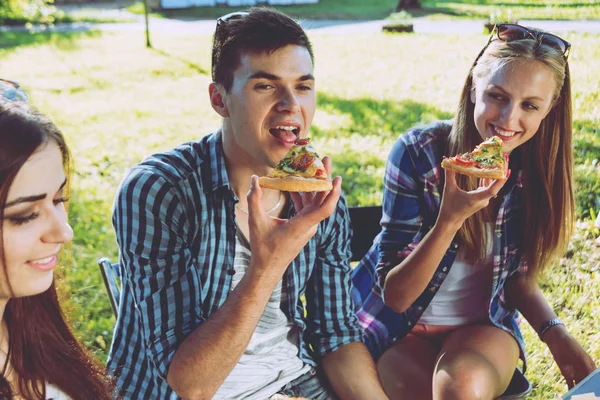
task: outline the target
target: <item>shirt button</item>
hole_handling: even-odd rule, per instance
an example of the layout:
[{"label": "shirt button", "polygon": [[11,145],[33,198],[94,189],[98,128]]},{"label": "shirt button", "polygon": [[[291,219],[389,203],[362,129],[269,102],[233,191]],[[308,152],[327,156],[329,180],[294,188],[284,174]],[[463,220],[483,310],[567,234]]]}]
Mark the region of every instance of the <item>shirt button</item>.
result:
[{"label": "shirt button", "polygon": [[442,272],[445,272],[449,269],[446,267],[445,266],[442,270],[444,271]]},{"label": "shirt button", "polygon": [[459,248],[458,247],[458,245],[459,244],[456,243],[452,244],[452,248],[455,249]]},{"label": "shirt button", "polygon": [[418,306],[418,310],[420,311],[424,308],[422,306]]},{"label": "shirt button", "polygon": [[407,325],[410,326],[412,325],[412,322],[410,321],[408,321]]},{"label": "shirt button", "polygon": [[227,270],[227,274],[232,276],[235,275],[236,271],[235,273],[235,269],[232,268]]},{"label": "shirt button", "polygon": [[501,237],[502,235],[502,233],[501,232],[497,232],[497,237]]}]

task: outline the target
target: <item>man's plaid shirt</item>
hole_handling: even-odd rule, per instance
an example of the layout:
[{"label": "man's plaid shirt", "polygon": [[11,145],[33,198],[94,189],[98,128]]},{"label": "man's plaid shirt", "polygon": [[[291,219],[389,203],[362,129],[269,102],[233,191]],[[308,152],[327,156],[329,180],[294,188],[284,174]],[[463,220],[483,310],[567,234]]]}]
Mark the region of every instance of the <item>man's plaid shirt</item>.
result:
[{"label": "man's plaid shirt", "polygon": [[[222,137],[219,132],[164,153],[153,155],[131,170],[119,189],[114,208],[113,221],[120,249],[121,299],[116,327],[107,366],[116,378],[120,395],[126,399],[178,399],[166,380],[168,369],[179,344],[225,302],[232,282],[236,227],[234,208],[237,201],[228,181],[223,153]],[[300,330],[299,357],[305,362],[314,366],[322,355],[348,343],[361,340],[361,333],[354,311],[351,296],[350,240],[351,236],[347,206],[342,197],[333,216],[321,222],[315,235],[291,264],[282,278],[289,297],[289,307],[283,311]],[[292,202],[286,215],[294,215]],[[304,294],[306,298],[306,308],[300,299]]]},{"label": "man's plaid shirt", "polygon": [[[440,207],[444,176],[440,164],[444,155],[451,126],[448,122],[440,122],[425,128],[412,130],[399,137],[388,158],[384,180],[383,215],[381,220],[382,230],[372,247],[353,272],[354,291],[353,296],[358,309],[359,320],[365,332],[365,343],[376,360],[395,340],[405,336],[417,322],[442,284],[452,265],[460,246],[455,239],[441,261],[426,289],[404,313],[397,313],[385,306],[382,289],[387,273],[406,258],[415,248],[435,223]],[[519,206],[521,199],[521,174],[511,161],[512,175],[503,188],[504,199],[495,223],[493,234],[493,284],[489,307],[490,322],[512,334],[518,340],[524,360],[524,342],[518,326],[516,311],[509,308],[504,299],[504,282],[515,273],[526,274],[526,267],[520,260],[519,246],[522,241],[522,228],[519,222]]]}]

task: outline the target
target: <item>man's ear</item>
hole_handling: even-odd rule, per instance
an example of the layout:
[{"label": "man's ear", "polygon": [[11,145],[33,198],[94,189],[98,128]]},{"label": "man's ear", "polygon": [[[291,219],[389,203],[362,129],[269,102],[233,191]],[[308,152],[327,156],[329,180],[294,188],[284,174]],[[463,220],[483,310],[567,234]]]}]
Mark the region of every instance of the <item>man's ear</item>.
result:
[{"label": "man's ear", "polygon": [[223,87],[213,82],[209,86],[209,95],[211,104],[213,108],[218,114],[224,118],[229,118],[229,113],[226,104],[224,100],[225,91]]}]

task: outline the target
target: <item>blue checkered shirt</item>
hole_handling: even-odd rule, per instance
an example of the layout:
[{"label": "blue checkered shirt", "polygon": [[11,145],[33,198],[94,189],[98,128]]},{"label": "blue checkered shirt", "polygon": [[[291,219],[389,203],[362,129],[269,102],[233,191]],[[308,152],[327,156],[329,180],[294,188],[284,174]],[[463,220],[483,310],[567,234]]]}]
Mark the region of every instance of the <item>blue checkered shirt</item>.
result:
[{"label": "blue checkered shirt", "polygon": [[[452,242],[424,291],[404,313],[397,313],[385,306],[382,289],[387,273],[406,258],[415,248],[435,223],[439,211],[443,186],[443,173],[440,164],[445,153],[451,126],[448,122],[440,122],[422,129],[414,129],[403,135],[396,142],[388,158],[384,180],[383,213],[381,222],[382,230],[371,248],[353,272],[354,291],[353,296],[358,308],[358,318],[365,332],[365,343],[376,359],[395,341],[405,336],[417,322],[437,292],[453,264],[460,246],[456,239]],[[495,223],[493,239],[493,286],[489,304],[489,316],[492,323],[513,335],[520,345],[521,355],[524,361],[524,342],[518,326],[517,313],[507,305],[504,296],[504,282],[515,273],[526,274],[526,264],[520,262],[520,248],[522,228],[519,222],[519,206],[522,194],[521,172],[514,168],[518,158],[513,151],[512,175],[503,188],[504,199]]]},{"label": "blue checkered shirt", "polygon": [[[107,367],[116,378],[120,395],[125,399],[178,399],[166,380],[170,363],[179,344],[197,327],[222,306],[230,290],[235,252],[235,206],[237,199],[230,186],[227,176],[220,133],[214,133],[194,142],[184,144],[171,151],[151,156],[131,170],[118,191],[114,209],[113,220],[120,251],[120,273],[122,277],[121,303]],[[350,236],[349,215],[344,198],[339,201],[335,214],[320,223],[317,232],[292,263],[284,275],[289,307],[283,311],[300,330],[299,357],[314,367],[324,353],[334,351],[345,344],[362,340],[351,297]],[[295,214],[291,203],[286,215]],[[306,308],[300,299],[305,294]]]}]

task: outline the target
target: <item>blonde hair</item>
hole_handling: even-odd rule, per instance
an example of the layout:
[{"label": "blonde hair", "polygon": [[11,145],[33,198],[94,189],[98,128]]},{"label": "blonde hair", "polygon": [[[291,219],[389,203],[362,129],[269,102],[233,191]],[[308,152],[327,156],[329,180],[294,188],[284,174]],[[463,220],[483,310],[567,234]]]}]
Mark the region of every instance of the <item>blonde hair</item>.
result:
[{"label": "blonde hair", "polygon": [[[522,259],[528,263],[530,276],[535,277],[540,274],[544,267],[564,252],[573,230],[575,212],[573,188],[572,125],[571,92],[568,61],[558,50],[532,39],[506,41],[492,40],[471,67],[462,92],[449,139],[447,154],[451,155],[470,151],[482,140],[474,124],[474,105],[470,100],[470,92],[473,88],[473,76],[481,77],[509,64],[536,61],[543,63],[552,71],[556,84],[553,106],[541,123],[537,132],[531,139],[520,146],[523,176],[523,196],[520,220],[523,240],[521,249]],[[478,212],[466,220],[457,234],[469,261],[484,260],[488,242],[484,230],[484,212]],[[477,179],[457,175],[457,183],[463,190],[472,190],[478,187]]]}]

